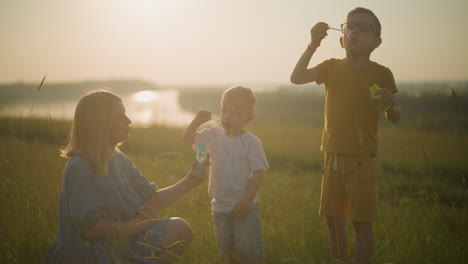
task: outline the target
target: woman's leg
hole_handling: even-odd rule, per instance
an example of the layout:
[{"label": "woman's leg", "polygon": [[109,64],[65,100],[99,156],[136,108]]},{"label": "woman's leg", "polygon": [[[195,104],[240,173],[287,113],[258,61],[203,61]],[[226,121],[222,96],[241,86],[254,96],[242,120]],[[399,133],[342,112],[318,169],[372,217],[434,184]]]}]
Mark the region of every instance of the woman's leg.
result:
[{"label": "woman's leg", "polygon": [[187,248],[190,244],[192,240],[193,234],[192,230],[188,222],[181,218],[174,217],[169,219],[164,233],[162,242],[163,246],[163,252],[160,257],[163,263],[168,263],[176,257],[180,256]]}]

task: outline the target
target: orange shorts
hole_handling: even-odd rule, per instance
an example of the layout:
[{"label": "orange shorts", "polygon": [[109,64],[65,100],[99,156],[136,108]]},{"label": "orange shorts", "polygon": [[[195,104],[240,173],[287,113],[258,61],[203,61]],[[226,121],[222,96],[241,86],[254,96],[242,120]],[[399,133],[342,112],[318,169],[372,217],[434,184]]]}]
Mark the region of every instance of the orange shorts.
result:
[{"label": "orange shorts", "polygon": [[379,181],[381,173],[381,169],[375,155],[353,155],[330,153],[324,153],[324,166],[322,172],[322,176],[321,199],[319,213],[320,215],[330,217],[346,217],[349,215],[352,221],[361,222],[374,222],[377,218],[377,212]]}]

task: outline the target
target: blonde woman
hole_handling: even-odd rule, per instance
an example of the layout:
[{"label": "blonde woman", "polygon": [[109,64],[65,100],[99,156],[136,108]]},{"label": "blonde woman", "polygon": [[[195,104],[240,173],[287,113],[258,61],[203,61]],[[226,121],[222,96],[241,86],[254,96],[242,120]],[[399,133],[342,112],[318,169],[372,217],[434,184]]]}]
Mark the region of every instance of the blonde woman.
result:
[{"label": "blonde woman", "polygon": [[191,189],[201,183],[205,179],[206,172],[196,173],[191,169],[184,178],[172,186],[157,191],[154,183],[150,183],[127,157],[117,148],[129,135],[131,120],[127,117],[121,97],[107,90],[95,90],[83,96],[77,105],[68,143],[61,151],[61,156],[69,159],[64,171],[59,206],[59,224],[55,241],[45,256],[48,263],[94,263],[98,264],[111,263],[168,263],[172,257],[182,254],[192,240],[192,231],[188,223],[180,218],[157,219],[154,213],[174,203]]}]

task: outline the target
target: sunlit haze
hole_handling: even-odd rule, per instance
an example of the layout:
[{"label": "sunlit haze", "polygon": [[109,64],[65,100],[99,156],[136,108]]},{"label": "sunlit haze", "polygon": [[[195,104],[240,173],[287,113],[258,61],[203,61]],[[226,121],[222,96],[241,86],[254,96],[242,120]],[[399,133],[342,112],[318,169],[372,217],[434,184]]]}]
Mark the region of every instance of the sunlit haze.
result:
[{"label": "sunlit haze", "polygon": [[[309,41],[309,30],[316,22],[323,21],[334,27],[339,27],[348,11],[357,6],[371,8],[381,20],[383,43],[370,58],[392,69],[397,81],[468,80],[468,37],[466,33],[468,1],[462,0],[367,1],[257,0],[94,0],[70,1],[49,0],[37,1],[27,0],[0,2],[0,31],[2,35],[0,54],[0,83],[23,82],[39,82],[45,74],[48,82],[121,79],[139,79],[159,85],[200,85],[221,84],[288,83],[290,73]],[[311,62],[311,66],[331,57],[342,58],[345,54],[338,41],[341,32],[330,31]]]}]

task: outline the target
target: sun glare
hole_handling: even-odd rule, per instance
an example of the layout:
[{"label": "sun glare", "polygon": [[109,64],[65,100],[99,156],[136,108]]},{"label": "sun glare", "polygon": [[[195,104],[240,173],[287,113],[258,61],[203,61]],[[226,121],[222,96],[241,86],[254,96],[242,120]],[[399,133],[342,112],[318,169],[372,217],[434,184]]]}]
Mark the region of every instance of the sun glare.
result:
[{"label": "sun glare", "polygon": [[158,93],[154,91],[144,90],[145,91],[140,91],[134,94],[133,97],[134,100],[141,103],[153,101],[158,99]]}]

